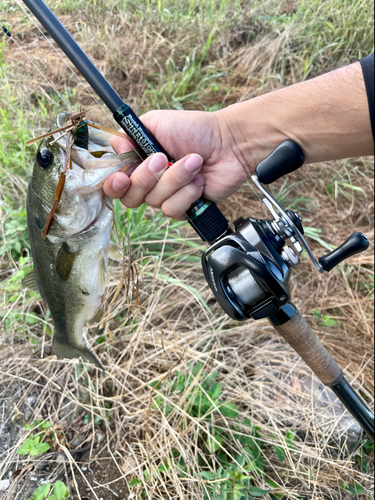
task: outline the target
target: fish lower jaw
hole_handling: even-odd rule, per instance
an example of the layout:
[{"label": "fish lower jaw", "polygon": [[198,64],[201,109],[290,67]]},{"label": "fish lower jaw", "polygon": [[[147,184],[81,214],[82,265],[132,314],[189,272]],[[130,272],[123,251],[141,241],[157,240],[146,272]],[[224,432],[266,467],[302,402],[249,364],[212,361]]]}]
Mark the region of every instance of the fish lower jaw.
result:
[{"label": "fish lower jaw", "polygon": [[102,207],[97,216],[79,233],[77,234],[84,234],[89,232],[95,230],[100,227],[105,226],[108,224],[111,225],[112,223],[113,217],[113,213],[111,209],[104,203],[103,203]]}]

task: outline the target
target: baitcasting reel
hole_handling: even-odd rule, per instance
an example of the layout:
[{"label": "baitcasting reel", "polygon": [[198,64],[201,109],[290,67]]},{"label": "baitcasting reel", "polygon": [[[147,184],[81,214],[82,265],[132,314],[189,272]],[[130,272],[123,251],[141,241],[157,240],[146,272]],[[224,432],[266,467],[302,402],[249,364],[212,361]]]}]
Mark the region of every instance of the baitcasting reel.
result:
[{"label": "baitcasting reel", "polygon": [[[284,210],[261,184],[270,184],[282,176],[292,172],[304,164],[304,155],[301,148],[295,143],[289,140],[279,145],[270,155],[258,165],[252,179],[265,197],[263,201],[272,215],[272,219],[258,220],[242,217],[235,221],[235,232],[224,236],[213,244],[202,256],[202,265],[206,279],[221,306],[228,315],[236,320],[259,319],[274,316],[290,301],[289,282],[291,269],[300,263],[299,255],[305,250],[319,272],[329,271],[346,259],[369,248],[369,241],[363,234],[356,232],[342,245],[332,252],[317,260],[306,242],[301,217],[292,210]],[[291,245],[285,243],[288,239]]]}]

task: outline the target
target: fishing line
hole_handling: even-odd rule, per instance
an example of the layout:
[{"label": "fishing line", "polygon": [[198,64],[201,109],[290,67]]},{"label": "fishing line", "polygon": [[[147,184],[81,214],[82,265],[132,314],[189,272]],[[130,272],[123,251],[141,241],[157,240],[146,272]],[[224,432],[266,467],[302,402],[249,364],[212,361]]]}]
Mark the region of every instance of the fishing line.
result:
[{"label": "fishing line", "polygon": [[[112,117],[107,113],[105,109],[96,98],[74,70],[65,60],[60,53],[45,34],[40,28],[39,26],[26,10],[19,0],[15,0],[18,5],[35,27],[36,27],[43,37],[53,49],[59,57],[85,89],[93,100],[98,106],[110,122],[117,128],[118,124],[114,121]],[[127,141],[131,148],[137,155],[142,161],[142,158],[136,148],[130,140],[125,136],[122,137]],[[72,111],[69,105],[67,105],[69,110]],[[48,81],[46,77],[42,74],[44,78]],[[67,104],[65,100],[62,98],[65,104]],[[89,106],[89,107],[93,105],[93,101]],[[41,71],[38,69],[39,73]],[[52,84],[50,85],[54,88]]]},{"label": "fishing line", "polygon": [[[118,124],[114,122],[113,118],[109,115],[100,103],[95,97],[86,85],[72,68],[65,60],[49,39],[30,15],[19,0],[15,0],[17,4],[27,17],[38,30],[60,58],[88,93],[104,114],[117,128]],[[15,42],[18,47],[26,57],[33,65],[62,100],[71,112],[73,112],[69,105],[55,87],[48,79],[22,48],[12,35],[10,36]],[[143,162],[143,160],[133,143],[128,137],[124,135],[124,138],[130,146],[132,151],[136,153]],[[178,207],[185,216],[188,222],[193,222],[185,210],[182,210],[182,205],[178,203]],[[176,194],[179,190],[172,194],[168,189],[169,198]],[[158,179],[154,172],[154,177]],[[183,186],[181,189],[187,186]]]},{"label": "fishing line", "polygon": [[[28,18],[35,26],[63,62],[69,69],[81,84],[101,110],[109,120],[113,124],[117,127],[117,125],[111,116],[110,116],[85,84],[66,61],[44,33],[43,32],[38,25],[19,1],[20,0],[15,0],[20,9],[25,13]],[[73,111],[69,104],[65,100],[52,83],[32,60],[22,48],[16,40],[6,28],[5,26],[1,25],[4,31],[16,44],[25,56],[32,64],[38,71],[60,98],[71,112]],[[135,147],[130,140],[129,140],[124,135],[124,138],[129,144],[132,150],[142,159],[140,155]],[[89,107],[93,104],[92,102]]]},{"label": "fishing line", "polygon": [[5,34],[15,43],[18,48],[29,61],[37,70],[40,74],[46,81],[48,84],[54,91],[57,95],[65,104],[68,107],[69,111],[73,111],[72,110],[69,105],[62,96],[54,85],[44,74],[39,68],[36,64],[28,55],[18,42],[16,38],[11,34],[3,24],[1,24],[2,27]]},{"label": "fishing line", "polygon": [[[32,23],[38,30],[42,35],[43,37],[53,49],[63,62],[69,69],[76,78],[82,85],[87,92],[93,100],[98,106],[105,115],[110,122],[111,122],[117,129],[118,125],[108,113],[105,109],[92,93],[76,72],[74,70],[67,62],[45,34],[33,18],[27,11],[24,7],[19,0],[15,0],[18,5]],[[130,140],[125,136],[123,136],[130,146],[133,151],[142,159],[136,148]],[[93,105],[92,102],[89,107]],[[70,108],[69,106],[69,110],[72,111]]]},{"label": "fishing line", "polygon": [[113,119],[108,115],[106,111],[100,103],[95,97],[79,76],[63,57],[47,36],[43,32],[38,25],[20,2],[19,0],[16,0],[16,2],[21,9],[27,16],[28,18],[34,25],[42,35],[44,38],[72,73],[82,85],[84,88],[106,116],[112,123],[115,123]]}]

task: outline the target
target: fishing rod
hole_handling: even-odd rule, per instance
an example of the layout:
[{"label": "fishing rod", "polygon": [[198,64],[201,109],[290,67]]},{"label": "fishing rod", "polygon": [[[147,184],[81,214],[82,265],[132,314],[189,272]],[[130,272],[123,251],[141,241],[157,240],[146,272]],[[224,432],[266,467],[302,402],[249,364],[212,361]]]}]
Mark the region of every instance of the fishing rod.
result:
[{"label": "fishing rod", "polygon": [[[269,156],[258,165],[252,180],[264,197],[263,201],[273,218],[263,220],[241,217],[233,223],[236,231],[232,231],[227,220],[214,203],[201,197],[187,211],[189,223],[203,240],[211,244],[202,257],[202,265],[205,277],[214,295],[225,312],[235,320],[243,321],[251,318],[255,320],[267,318],[273,326],[295,350],[325,385],[331,388],[338,398],[360,424],[367,434],[374,440],[374,416],[363,400],[346,380],[342,370],[325,348],[306,321],[292,303],[289,285],[291,269],[300,263],[299,254],[305,250],[319,273],[328,272],[346,259],[368,249],[369,241],[362,233],[354,233],[336,250],[317,260],[305,240],[302,220],[296,212],[284,209],[270,194],[264,186],[269,184],[301,167],[306,159],[299,145],[289,140],[279,145]],[[113,114],[114,118],[137,145],[143,160],[156,152],[163,152],[173,164],[172,159],[130,108],[120,97],[42,0],[22,0],[96,92]],[[294,248],[286,244],[288,239]]]}]

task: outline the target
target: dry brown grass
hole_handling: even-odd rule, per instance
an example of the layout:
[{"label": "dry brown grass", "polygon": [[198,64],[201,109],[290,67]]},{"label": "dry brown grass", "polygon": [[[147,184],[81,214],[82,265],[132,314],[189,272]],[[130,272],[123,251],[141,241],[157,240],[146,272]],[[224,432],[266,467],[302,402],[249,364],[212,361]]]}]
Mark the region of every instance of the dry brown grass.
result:
[{"label": "dry brown grass", "polygon": [[[110,323],[110,330],[116,340],[108,340],[96,349],[109,368],[104,377],[87,366],[84,371],[72,362],[58,360],[51,355],[49,337],[41,337],[40,327],[32,328],[32,334],[41,340],[34,352],[13,340],[1,354],[3,398],[12,391],[8,398],[21,412],[28,408],[27,418],[47,419],[53,424],[56,452],[37,459],[21,460],[16,451],[26,435],[21,435],[1,459],[3,468],[19,469],[31,464],[36,470],[47,461],[52,467],[52,477],[63,476],[64,467],[71,478],[70,485],[78,498],[118,498],[94,483],[101,469],[101,482],[118,494],[133,477],[142,478],[145,470],[153,469],[153,478],[138,487],[153,499],[180,498],[201,498],[198,457],[213,471],[218,465],[215,456],[208,454],[203,444],[207,432],[220,428],[228,434],[223,450],[232,459],[243,453],[243,448],[233,436],[234,432],[248,434],[250,429],[243,424],[245,417],[260,429],[258,441],[266,461],[266,476],[276,482],[286,498],[328,498],[333,493],[336,498],[344,498],[339,482],[357,482],[363,485],[371,498],[372,477],[353,468],[353,458],[348,456],[343,443],[341,451],[331,441],[331,435],[339,433],[341,412],[336,403],[320,404],[322,396],[308,369],[266,322],[235,324],[212,306],[215,316],[210,316],[200,302],[183,287],[194,283],[208,302],[211,298],[197,269],[185,270],[166,261],[161,265],[160,275],[177,276],[182,284],[173,286],[155,272],[155,264],[151,262],[140,271],[140,307],[128,307],[133,298],[122,293],[112,309],[130,313],[127,319]],[[202,389],[199,378],[181,392],[173,390],[174,374],[191,372],[191,363],[202,361],[206,375],[218,370],[224,399],[236,403],[241,409],[241,418],[235,419],[225,418],[216,412],[196,419],[189,413],[188,395]],[[358,352],[358,340],[343,338],[339,329],[321,334],[324,342],[346,369],[347,378],[371,401],[373,397],[372,380],[368,378],[372,361],[370,353]],[[280,465],[272,452],[273,444],[282,445],[286,430],[297,429],[296,450]],[[83,463],[97,471],[94,476],[82,476],[82,462],[76,459],[70,444],[77,435],[76,448],[86,450]],[[158,394],[173,410],[168,414],[153,408],[149,416],[150,396],[154,405]],[[182,477],[172,457],[173,450],[180,450],[187,467],[186,477]],[[122,277],[122,269],[112,269],[108,292],[115,290]],[[94,427],[93,422],[83,423],[86,414],[100,417],[109,423]],[[21,292],[25,310],[34,310],[38,303]],[[16,481],[4,499],[18,498]],[[152,393],[150,384],[166,376],[166,380]],[[162,474],[156,471],[163,462],[171,468]],[[32,395],[37,398],[32,408],[24,402]],[[257,476],[256,484],[265,487],[264,478]],[[9,411],[8,418],[18,417],[16,411]],[[97,444],[97,436],[103,434],[102,442]],[[303,304],[303,296],[298,296],[298,302]]]}]

